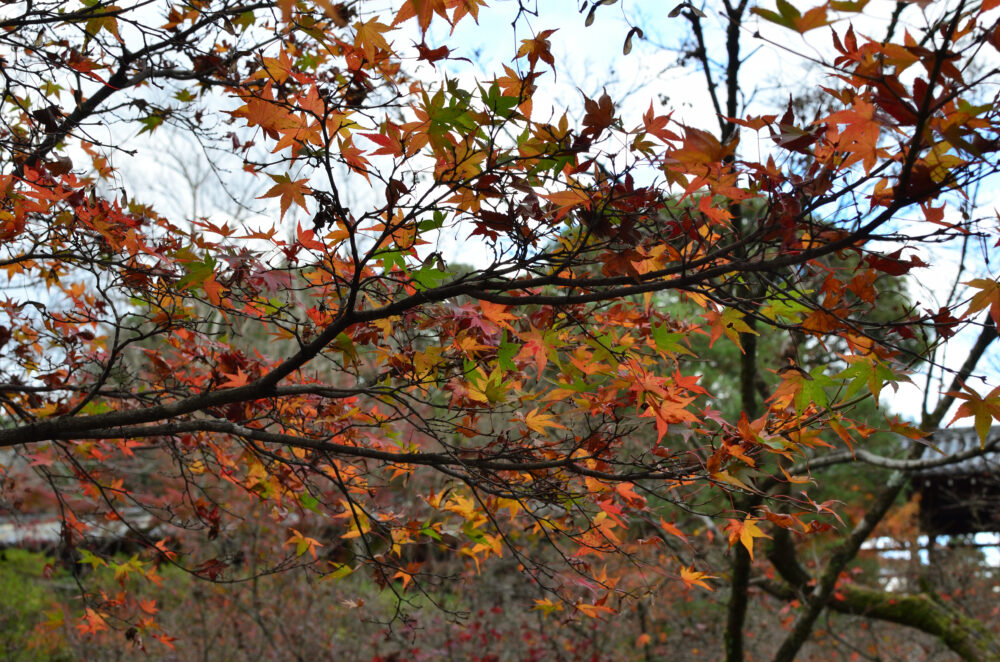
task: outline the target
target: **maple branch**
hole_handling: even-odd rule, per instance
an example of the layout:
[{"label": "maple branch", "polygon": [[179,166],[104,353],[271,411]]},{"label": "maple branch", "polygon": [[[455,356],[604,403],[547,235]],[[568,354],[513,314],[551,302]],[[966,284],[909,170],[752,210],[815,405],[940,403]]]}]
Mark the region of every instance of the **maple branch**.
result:
[{"label": "maple branch", "polygon": [[903,10],[910,4],[901,0],[898,0],[890,18],[890,21],[886,31],[886,34],[882,42],[884,44],[888,43],[894,35]]},{"label": "maple branch", "polygon": [[[237,9],[223,9],[203,17],[187,28],[168,38],[131,52],[122,46],[123,54],[117,61],[117,69],[97,91],[77,104],[73,111],[62,119],[54,130],[46,132],[46,138],[30,152],[17,162],[14,172],[19,177],[23,175],[25,165],[31,165],[43,161],[49,153],[88,118],[97,112],[104,102],[116,93],[135,86],[151,77],[154,71],[151,67],[147,66],[130,76],[129,71],[132,65],[160,51],[179,48],[189,38],[204,30],[206,26],[246,11],[271,7],[270,3],[241,6]],[[77,20],[91,19],[95,17],[91,10],[85,10],[77,13]],[[58,22],[73,21],[62,14],[58,14]]]},{"label": "maple branch", "polygon": [[502,453],[492,457],[479,458],[475,449],[468,451],[469,457],[458,456],[454,453],[436,452],[393,452],[343,444],[312,438],[251,428],[227,421],[212,419],[199,419],[144,426],[127,426],[60,433],[53,436],[50,440],[93,439],[123,439],[165,437],[194,432],[208,432],[228,434],[254,441],[345,456],[378,460],[392,464],[468,468],[495,471],[537,471],[549,469],[564,469],[572,473],[615,482],[645,480],[679,480],[692,478],[692,472],[681,467],[676,470],[651,469],[621,474],[591,469],[579,464],[589,456],[567,457],[553,460],[521,461],[501,461]]},{"label": "maple branch", "polygon": [[[390,318],[421,306],[464,295],[494,303],[513,305],[543,304],[564,305],[603,301],[669,289],[682,290],[711,278],[739,271],[748,273],[765,272],[815,259],[853,245],[882,225],[892,220],[901,203],[894,203],[857,231],[823,246],[756,262],[719,265],[667,279],[662,277],[693,268],[692,264],[650,272],[634,277],[570,279],[557,275],[497,282],[487,274],[477,281],[459,283],[417,293],[380,307],[363,310],[355,310],[361,276],[361,266],[356,268],[345,306],[333,322],[297,352],[254,382],[245,386],[203,392],[173,403],[134,410],[68,418],[52,418],[15,428],[0,430],[0,447],[77,435],[85,431],[164,420],[213,407],[270,396],[279,382],[311,361],[346,329],[355,324]],[[588,294],[544,295],[507,295],[501,293],[530,290],[548,285],[560,285],[572,289],[596,285],[609,285],[608,289]],[[640,284],[626,286],[617,284],[638,281]]]},{"label": "maple branch", "polygon": [[32,25],[41,25],[69,23],[105,18],[112,18],[117,17],[145,5],[153,4],[154,0],[146,0],[126,9],[97,4],[74,11],[65,13],[54,11],[39,16],[39,11],[33,7],[32,3],[28,3],[23,14],[17,17],[0,21],[0,30],[13,30]]},{"label": "maple branch", "polygon": [[[891,593],[850,583],[839,585],[836,592],[826,603],[826,607],[836,612],[891,622],[918,630],[935,637],[968,662],[995,662],[1000,659],[1000,642],[992,632],[980,622],[946,603],[924,594]],[[753,585],[758,586],[772,596],[785,601],[799,600],[808,580],[808,574],[804,577],[791,566],[776,564],[788,584],[761,577],[753,580]]]},{"label": "maple branch", "polygon": [[694,11],[688,10],[683,13],[690,23],[697,41],[697,47],[694,54],[701,64],[701,67],[706,78],[706,84],[723,136],[727,131],[728,122],[724,118],[723,110],[720,104],[707,53],[707,49],[699,14]]}]

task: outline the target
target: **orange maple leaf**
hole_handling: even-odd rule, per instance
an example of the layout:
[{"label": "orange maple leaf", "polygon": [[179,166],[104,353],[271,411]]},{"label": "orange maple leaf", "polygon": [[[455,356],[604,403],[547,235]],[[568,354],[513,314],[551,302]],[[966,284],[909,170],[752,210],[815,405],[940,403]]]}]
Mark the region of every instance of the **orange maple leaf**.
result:
[{"label": "orange maple leaf", "polygon": [[661,516],[660,521],[660,526],[663,530],[672,535],[679,538],[686,543],[688,542],[688,538],[675,524],[666,522]]},{"label": "orange maple leaf", "polygon": [[245,118],[248,126],[260,126],[269,137],[276,138],[279,132],[295,126],[298,122],[287,109],[274,100],[271,89],[272,81],[268,81],[263,89],[256,94],[242,97],[246,101],[245,105],[230,113],[235,118]]},{"label": "orange maple leaf", "polygon": [[288,52],[283,49],[279,54],[279,58],[273,58],[265,57],[261,59],[262,67],[254,74],[250,78],[250,80],[259,79],[272,79],[280,84],[284,83],[294,71],[295,67],[294,61],[290,58]]},{"label": "orange maple leaf", "polygon": [[537,367],[537,371],[539,380],[547,364],[548,357],[548,353],[552,348],[549,339],[544,332],[532,326],[529,331],[520,333],[518,338],[524,342],[517,356],[519,358],[533,358]]},{"label": "orange maple leaf", "polygon": [[634,484],[630,482],[623,482],[616,485],[616,491],[625,501],[630,507],[640,509],[644,508],[646,504],[646,499],[634,491]]},{"label": "orange maple leaf", "polygon": [[580,189],[568,189],[568,190],[547,194],[541,196],[559,206],[553,221],[559,221],[574,208],[590,201],[590,195],[587,191]]},{"label": "orange maple leaf", "polygon": [[311,189],[306,185],[307,179],[303,179],[292,181],[289,175],[284,175],[269,175],[275,183],[264,195],[259,196],[258,200],[262,198],[280,197],[280,201],[281,217],[283,218],[289,206],[293,202],[308,212],[304,195],[311,193]]},{"label": "orange maple leaf", "polygon": [[237,372],[235,374],[231,373],[223,373],[224,376],[228,378],[227,380],[220,385],[226,387],[238,387],[246,385],[248,383],[249,375],[240,368],[237,368]]},{"label": "orange maple leaf", "polygon": [[836,144],[840,150],[852,153],[841,165],[845,168],[861,160],[867,175],[874,166],[878,157],[878,143],[881,132],[881,128],[873,105],[859,98],[854,101],[851,109],[836,112],[828,116],[825,121],[831,124],[846,125],[842,130]]},{"label": "orange maple leaf", "polygon": [[91,608],[87,608],[84,615],[80,618],[76,625],[77,630],[82,634],[94,634],[108,629],[104,618],[97,612]]},{"label": "orange maple leaf", "polygon": [[966,312],[966,316],[980,311],[988,307],[990,315],[997,324],[1000,325],[1000,283],[990,279],[975,279],[962,284],[964,284],[979,290],[972,298]]},{"label": "orange maple leaf", "polygon": [[548,38],[557,30],[552,29],[539,32],[536,37],[522,40],[521,45],[515,57],[527,57],[532,70],[534,70],[539,59],[554,67],[554,58],[551,52],[551,44]]},{"label": "orange maple leaf", "polygon": [[690,588],[696,585],[704,588],[709,591],[715,590],[708,584],[704,580],[715,578],[716,577],[702,572],[695,571],[693,566],[688,567],[682,567],[680,575],[683,582]]},{"label": "orange maple leaf", "polygon": [[644,131],[654,136],[665,143],[679,140],[679,136],[665,128],[670,124],[672,112],[662,116],[654,116],[652,101],[649,108],[643,116],[643,123]]},{"label": "orange maple leaf", "polygon": [[598,618],[601,613],[608,613],[612,614],[615,613],[613,609],[601,604],[595,604],[577,603],[575,608],[591,618]]},{"label": "orange maple leaf", "polygon": [[294,533],[285,543],[285,545],[296,545],[296,556],[300,557],[308,551],[314,559],[317,558],[316,548],[325,546],[313,538],[304,536],[302,533],[295,529],[290,530]]},{"label": "orange maple leaf", "polygon": [[480,7],[486,7],[485,0],[449,0],[449,6],[454,6],[454,11],[451,21],[453,26],[466,15],[471,15],[474,21],[478,24],[478,15]]},{"label": "orange maple leaf", "polygon": [[416,17],[422,33],[426,33],[432,19],[434,13],[436,13],[450,23],[446,10],[448,6],[447,0],[407,0],[401,7],[393,21],[393,26],[410,19]]}]

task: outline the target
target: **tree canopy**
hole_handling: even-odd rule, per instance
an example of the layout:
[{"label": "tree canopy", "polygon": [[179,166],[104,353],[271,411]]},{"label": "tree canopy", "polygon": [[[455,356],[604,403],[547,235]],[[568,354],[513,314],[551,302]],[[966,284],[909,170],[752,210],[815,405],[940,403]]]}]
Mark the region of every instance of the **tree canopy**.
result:
[{"label": "tree canopy", "polygon": [[[428,547],[479,567],[498,557],[511,558],[540,591],[533,607],[599,619],[663,579],[703,591],[723,573],[738,585],[769,538],[785,583],[770,588],[803,598],[801,611],[775,659],[792,659],[835,590],[842,570],[895,501],[912,469],[958,461],[922,453],[957,398],[986,448],[991,421],[1000,419],[1000,390],[969,383],[1000,319],[1000,281],[975,261],[1000,241],[992,211],[977,208],[972,191],[995,185],[1000,124],[995,67],[1000,40],[995,0],[923,6],[925,25],[895,29],[906,3],[899,3],[885,39],[854,30],[868,2],[679,5],[669,14],[689,27],[718,115],[717,128],[684,124],[667,110],[604,93],[579,99],[581,112],[554,108],[541,92],[557,75],[552,26],[539,25],[523,1],[515,20],[526,35],[497,72],[479,74],[447,33],[472,21],[489,30],[492,9],[480,0],[407,0],[383,11],[362,3],[227,0],[41,1],[5,5],[0,36],[4,91],[0,115],[0,259],[8,278],[0,304],[0,441],[5,475],[34,472],[4,491],[17,513],[59,510],[63,554],[127,580],[174,564],[207,581],[237,581],[249,575],[239,536],[260,517],[281,533],[256,553],[253,573],[307,565],[334,580],[366,567],[379,584],[398,593],[429,589],[439,577],[425,568]],[[788,90],[794,101],[765,114],[746,114],[738,102],[739,40],[752,24],[831,43],[830,55],[813,55],[822,83]],[[821,468],[854,460],[896,471],[818,576],[805,578],[783,542],[830,532],[837,506],[809,498]],[[117,164],[150,152],[163,136],[177,136],[245,214],[190,216],[156,206],[152,193],[162,164],[147,156],[144,179],[121,177]],[[641,549],[687,533],[660,515],[668,505],[718,521],[738,570],[704,566],[682,553],[645,563]],[[77,625],[82,633],[129,627],[170,644],[136,589],[115,597],[92,593]],[[929,364],[947,384],[919,422],[857,411]],[[954,245],[974,272],[936,307],[899,294],[936,254]],[[729,344],[737,404],[704,387],[704,348]],[[620,40],[627,55],[644,32],[607,21],[606,0],[584,3],[586,25]],[[706,51],[703,19],[710,10],[726,21],[724,79]],[[127,561],[87,543],[111,529],[142,550]],[[973,338],[965,366],[944,366],[933,357],[962,333]],[[881,456],[869,441],[876,427],[903,436],[901,455]],[[740,659],[741,607],[731,604],[727,657]],[[821,98],[810,118],[797,100]],[[607,564],[630,557],[641,572]]]}]

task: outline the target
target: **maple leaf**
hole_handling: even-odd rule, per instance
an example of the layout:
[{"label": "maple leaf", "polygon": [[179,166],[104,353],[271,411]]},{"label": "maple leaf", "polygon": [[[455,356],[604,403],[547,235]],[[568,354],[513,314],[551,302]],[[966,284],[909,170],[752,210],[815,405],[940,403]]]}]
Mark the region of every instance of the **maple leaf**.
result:
[{"label": "maple leaf", "polygon": [[222,305],[222,293],[224,290],[223,286],[219,283],[214,274],[212,274],[201,283],[203,289],[208,297],[209,302],[216,306]]},{"label": "maple leaf", "polygon": [[972,296],[965,317],[989,307],[989,314],[997,325],[1000,326],[1000,283],[994,280],[986,279],[976,279],[963,283],[980,291]]},{"label": "maple leaf", "polygon": [[952,391],[944,394],[963,401],[949,425],[962,418],[973,417],[975,428],[982,444],[986,442],[993,420],[1000,421],[1000,386],[994,389],[984,397],[980,396],[978,392],[967,385],[963,385],[965,393]]},{"label": "maple leaf", "polygon": [[417,18],[421,33],[426,33],[435,13],[446,20],[450,21],[447,14],[448,3],[447,0],[407,0],[400,8],[393,21],[393,26],[415,17]]},{"label": "maple leaf", "polygon": [[378,21],[376,16],[365,22],[359,21],[355,23],[355,47],[363,52],[367,61],[374,62],[376,58],[376,48],[389,53],[392,49],[383,34],[395,29]]},{"label": "maple leaf", "polygon": [[584,106],[585,112],[583,123],[586,128],[584,134],[589,135],[595,138],[613,124],[615,108],[610,96],[606,92],[596,101],[585,96]]},{"label": "maple leaf", "polygon": [[355,172],[360,174],[370,181],[369,174],[370,163],[364,156],[362,151],[353,144],[353,139],[340,140],[340,152],[346,164]]},{"label": "maple leaf", "polygon": [[277,102],[273,97],[272,86],[273,82],[268,80],[264,88],[255,95],[240,98],[245,101],[245,105],[231,112],[231,116],[245,118],[248,126],[260,126],[269,136],[277,138],[279,132],[295,126],[297,122],[288,109]]},{"label": "maple leaf", "polygon": [[371,153],[373,156],[378,155],[390,155],[396,157],[401,157],[404,153],[403,137],[399,126],[387,119],[383,125],[380,133],[365,133],[359,134],[380,146],[379,149]]},{"label": "maple leaf", "polygon": [[76,624],[77,630],[82,634],[94,634],[108,629],[105,619],[97,612],[89,606]]},{"label": "maple leaf", "polygon": [[722,313],[712,310],[707,311],[701,315],[711,324],[710,347],[724,334],[744,353],[744,350],[740,342],[739,336],[741,333],[760,334],[754,330],[744,321],[744,315],[735,308],[725,308]]},{"label": "maple leaf", "polygon": [[744,520],[730,520],[726,527],[730,548],[738,540],[744,547],[747,551],[752,561],[753,559],[753,542],[755,538],[770,538],[772,537],[765,533],[756,525],[759,520],[748,515]]},{"label": "maple leaf", "polygon": [[548,38],[557,30],[549,29],[541,32],[533,38],[522,39],[520,48],[517,52],[516,57],[527,57],[531,70],[534,70],[539,59],[553,67],[554,67],[554,59],[551,53],[551,44]]},{"label": "maple leaf", "polygon": [[824,122],[834,124],[842,124],[846,125],[837,138],[837,145],[839,149],[853,154],[843,161],[842,167],[847,167],[861,160],[866,173],[870,173],[879,157],[878,143],[881,132],[881,125],[876,117],[874,105],[858,97],[854,102],[851,109],[838,111],[826,117]]},{"label": "maple leaf", "polygon": [[316,548],[324,546],[313,538],[305,536],[294,528],[290,530],[294,533],[285,543],[285,545],[295,545],[296,549],[296,556],[300,557],[308,551],[314,559],[317,558]]},{"label": "maple leaf", "polygon": [[566,427],[554,421],[552,414],[544,414],[539,412],[538,408],[534,408],[524,416],[524,421],[528,428],[534,431],[547,436],[546,428],[566,429]]},{"label": "maple leaf", "polygon": [[710,477],[714,480],[730,485],[749,492],[753,491],[748,485],[734,476],[726,470],[710,473]]},{"label": "maple leaf", "polygon": [[678,135],[665,128],[670,125],[672,113],[662,116],[655,116],[652,101],[650,105],[643,117],[643,130],[665,143],[676,141],[680,139]]},{"label": "maple leaf", "polygon": [[454,10],[451,21],[454,27],[464,16],[471,15],[475,23],[478,24],[479,8],[487,6],[485,0],[450,0],[450,5],[454,6]]},{"label": "maple leaf", "polygon": [[540,611],[546,616],[556,611],[562,611],[563,607],[561,603],[555,602],[549,598],[542,599],[534,599],[535,605],[532,609]]},{"label": "maple leaf", "polygon": [[548,358],[548,354],[553,348],[553,340],[551,331],[547,333],[541,330],[532,327],[529,331],[520,333],[519,337],[524,343],[518,353],[518,358],[525,358],[530,357],[534,359],[537,369],[537,374],[540,379],[547,364]]},{"label": "maple leaf", "polygon": [[[830,24],[826,17],[827,7],[823,5],[806,11],[804,15],[796,7],[786,0],[776,0],[777,12],[757,7],[752,8],[751,12],[769,21],[792,29],[801,33]],[[833,3],[842,5],[854,3],[835,2]]]},{"label": "maple leaf", "polygon": [[282,49],[278,58],[263,57],[261,61],[262,68],[249,78],[252,80],[257,79],[271,79],[280,84],[284,83],[295,70],[295,64],[291,59],[286,49]]},{"label": "maple leaf", "polygon": [[140,609],[144,612],[150,615],[156,614],[159,610],[156,606],[156,599],[140,599],[137,603]]},{"label": "maple leaf", "polygon": [[416,45],[419,55],[418,60],[430,62],[434,67],[437,61],[448,58],[451,51],[450,47],[444,46],[434,49],[427,46],[425,42]]},{"label": "maple leaf", "polygon": [[605,613],[610,614],[615,614],[614,610],[602,604],[593,604],[579,603],[573,606],[581,612],[591,618],[599,618],[601,614]]},{"label": "maple leaf", "polygon": [[248,373],[243,372],[242,368],[238,368],[235,374],[225,373],[221,373],[228,378],[225,382],[222,382],[221,386],[234,388],[237,387],[244,386],[248,383],[249,377]]},{"label": "maple leaf", "polygon": [[[122,41],[119,32],[116,12],[121,12],[121,7],[114,5],[104,5],[99,7],[97,12],[98,16],[89,19],[85,25],[85,30],[89,37],[96,37],[98,33],[102,30],[106,31],[112,35],[120,42]],[[96,6],[96,2],[89,2],[85,0],[84,4],[92,7]]]},{"label": "maple leaf", "polygon": [[292,181],[287,173],[283,175],[268,175],[276,183],[266,193],[258,197],[258,199],[276,197],[280,197],[280,207],[282,219],[289,207],[293,202],[308,212],[304,195],[311,193],[311,189],[306,185],[307,179],[303,179]]},{"label": "maple leaf", "polygon": [[590,194],[585,190],[578,188],[574,188],[563,191],[547,194],[541,196],[557,205],[558,209],[553,220],[558,221],[567,215],[572,209],[583,204],[590,202]]},{"label": "maple leaf", "polygon": [[625,501],[631,508],[641,509],[645,507],[646,503],[646,499],[634,491],[634,484],[630,482],[620,482],[615,487],[616,491]]},{"label": "maple leaf", "polygon": [[151,633],[151,636],[169,649],[174,650],[175,648],[173,642],[177,640],[177,638],[168,635],[164,633]]},{"label": "maple leaf", "polygon": [[680,573],[681,579],[689,589],[694,586],[698,586],[710,591],[714,590],[705,580],[716,578],[715,576],[694,570],[694,566],[686,567],[682,566]]},{"label": "maple leaf", "polygon": [[921,260],[915,255],[910,256],[908,260],[904,261],[901,257],[902,249],[898,249],[892,253],[884,256],[873,253],[866,256],[865,260],[872,268],[894,276],[899,276],[908,273],[911,268],[918,267],[925,267],[929,265]]},{"label": "maple leaf", "polygon": [[688,538],[675,524],[666,522],[661,516],[659,522],[661,528],[668,533],[680,539],[687,544]]},{"label": "maple leaf", "polygon": [[871,357],[854,355],[844,357],[849,363],[848,367],[840,373],[833,377],[838,378],[851,378],[851,382],[847,388],[846,395],[849,399],[863,387],[867,387],[874,397],[876,405],[879,401],[879,396],[886,382],[892,383],[895,389],[895,382],[902,381],[910,382],[909,378],[904,375],[896,375],[888,365]]}]

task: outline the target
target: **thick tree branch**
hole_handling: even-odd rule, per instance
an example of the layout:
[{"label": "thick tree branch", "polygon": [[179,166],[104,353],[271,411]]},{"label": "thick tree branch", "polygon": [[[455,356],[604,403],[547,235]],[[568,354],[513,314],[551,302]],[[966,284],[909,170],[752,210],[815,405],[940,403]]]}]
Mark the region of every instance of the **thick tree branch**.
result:
[{"label": "thick tree branch", "polygon": [[[845,584],[837,587],[836,595],[827,602],[826,607],[840,613],[886,621],[912,628],[938,638],[949,648],[968,662],[997,662],[1000,658],[1000,642],[994,634],[979,621],[944,603],[924,594],[911,594],[893,593],[852,584]],[[792,585],[764,578],[752,582],[774,597],[787,601],[801,599],[801,592]],[[784,568],[783,577],[789,569]]]},{"label": "thick tree branch", "polygon": [[87,439],[119,439],[160,438],[195,432],[208,432],[232,435],[244,439],[284,447],[306,449],[340,456],[378,460],[389,464],[520,472],[560,469],[576,474],[615,482],[645,480],[672,480],[691,479],[694,475],[687,469],[653,469],[624,473],[615,473],[591,469],[581,465],[588,456],[569,457],[553,460],[505,460],[502,454],[482,457],[472,448],[466,453],[427,452],[399,453],[337,443],[326,440],[251,428],[223,420],[202,419],[187,421],[179,421],[155,425],[114,427],[57,435],[53,440]]}]

